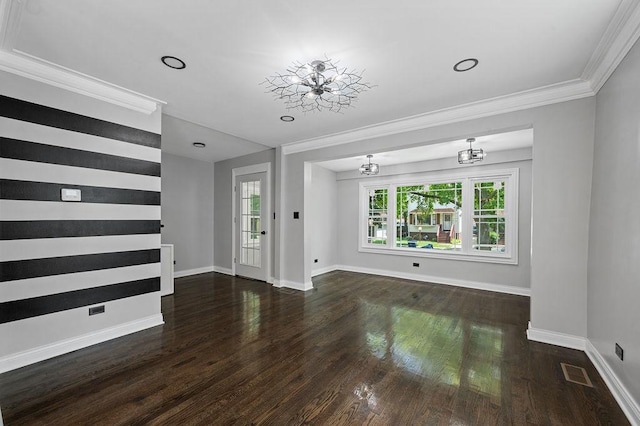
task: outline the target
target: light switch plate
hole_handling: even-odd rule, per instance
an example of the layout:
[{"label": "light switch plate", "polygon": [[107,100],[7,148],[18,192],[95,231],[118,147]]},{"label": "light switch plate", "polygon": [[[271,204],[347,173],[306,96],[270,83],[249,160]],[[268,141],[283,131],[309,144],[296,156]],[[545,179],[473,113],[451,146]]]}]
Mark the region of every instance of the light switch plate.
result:
[{"label": "light switch plate", "polygon": [[77,202],[81,201],[81,190],[79,189],[74,189],[62,188],[61,191],[61,200],[64,201],[70,201]]}]

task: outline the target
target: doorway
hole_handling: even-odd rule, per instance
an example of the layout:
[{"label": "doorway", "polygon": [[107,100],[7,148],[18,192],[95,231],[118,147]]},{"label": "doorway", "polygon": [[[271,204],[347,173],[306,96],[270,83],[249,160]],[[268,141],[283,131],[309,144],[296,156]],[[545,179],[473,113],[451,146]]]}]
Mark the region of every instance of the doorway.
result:
[{"label": "doorway", "polygon": [[234,170],[234,214],[233,245],[234,275],[241,276],[262,281],[268,281],[270,266],[269,210],[270,190],[268,169],[261,171],[264,165],[258,165]]}]

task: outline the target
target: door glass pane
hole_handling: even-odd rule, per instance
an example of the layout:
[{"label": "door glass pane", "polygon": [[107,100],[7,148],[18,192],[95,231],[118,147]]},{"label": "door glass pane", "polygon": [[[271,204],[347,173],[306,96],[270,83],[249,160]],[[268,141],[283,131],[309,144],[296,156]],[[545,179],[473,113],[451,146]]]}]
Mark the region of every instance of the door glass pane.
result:
[{"label": "door glass pane", "polygon": [[242,194],[240,228],[241,238],[240,263],[244,265],[259,267],[261,266],[260,227],[260,211],[261,207],[260,198],[260,180],[255,181],[241,182],[242,187],[240,193]]}]

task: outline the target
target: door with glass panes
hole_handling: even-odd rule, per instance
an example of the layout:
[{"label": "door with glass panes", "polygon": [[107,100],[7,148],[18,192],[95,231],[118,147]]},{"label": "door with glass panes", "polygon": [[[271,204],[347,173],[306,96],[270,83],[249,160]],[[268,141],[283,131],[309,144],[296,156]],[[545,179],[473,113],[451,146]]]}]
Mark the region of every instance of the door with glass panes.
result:
[{"label": "door with glass panes", "polygon": [[265,192],[266,172],[237,176],[236,181],[236,215],[234,219],[236,230],[235,234],[236,242],[235,263],[237,275],[259,280],[266,281],[266,259],[267,249],[265,245],[266,241],[266,232],[263,225],[267,215],[266,205],[264,196]]}]

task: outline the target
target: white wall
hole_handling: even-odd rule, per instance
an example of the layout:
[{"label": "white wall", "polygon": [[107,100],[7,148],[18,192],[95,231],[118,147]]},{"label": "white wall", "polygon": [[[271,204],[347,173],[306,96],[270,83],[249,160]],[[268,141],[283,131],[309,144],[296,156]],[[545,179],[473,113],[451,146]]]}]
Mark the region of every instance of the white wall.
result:
[{"label": "white wall", "polygon": [[[336,146],[282,156],[282,176],[283,212],[281,252],[282,275],[289,280],[302,284],[310,280],[311,270],[306,262],[310,259],[311,243],[305,239],[303,223],[288,218],[293,210],[302,210],[304,204],[304,162],[320,161],[433,143],[445,140],[460,139],[525,128],[534,128],[532,175],[532,195],[531,320],[533,328],[586,337],[586,281],[589,217],[595,110],[595,98],[578,100],[471,120]],[[549,212],[562,209],[560,217],[551,216]],[[571,243],[571,249],[567,249],[567,242]]]},{"label": "white wall", "polygon": [[162,244],[174,244],[175,272],[179,274],[209,270],[213,270],[214,244],[214,164],[179,156],[162,153],[162,175],[163,179],[162,192]]},{"label": "white wall", "polygon": [[[304,208],[308,212],[305,226],[310,226],[305,232],[306,238],[312,239],[310,257],[314,262],[311,267],[313,276],[334,267],[338,262],[338,240],[344,241],[345,236],[338,232],[339,228],[338,218],[341,214],[339,209],[336,173],[332,171],[314,164],[309,164],[310,174],[309,190],[305,192],[305,202],[310,203]],[[314,263],[317,258],[318,262]]]},{"label": "white wall", "polygon": [[[593,181],[589,235],[588,297],[588,338],[636,401],[636,407],[640,407],[640,311],[637,306],[640,299],[640,220],[638,216],[640,209],[640,121],[640,45],[636,44],[597,95]],[[624,350],[624,361],[619,360],[615,355],[614,348],[616,341]]]},{"label": "white wall", "polygon": [[[464,168],[472,172],[515,168],[519,169],[519,221],[519,261],[517,265],[512,265],[467,261],[368,253],[358,251],[359,209],[359,183],[371,178],[358,177],[338,180],[338,201],[340,222],[337,229],[340,236],[339,253],[340,264],[356,270],[377,270],[401,276],[411,276],[417,279],[442,283],[453,283],[522,294],[528,294],[530,285],[531,207],[531,149],[510,152],[492,153],[483,164]],[[409,178],[413,175],[417,174],[435,177],[449,173],[459,173],[463,168],[458,165],[455,157],[445,161],[441,160],[415,163],[401,167],[396,166],[389,172],[390,167],[383,167],[381,175],[376,177],[376,181],[392,181],[399,178]],[[503,161],[490,163],[488,158],[495,159],[500,156]],[[413,267],[414,262],[419,263],[419,268]]]}]

